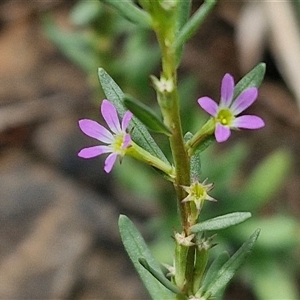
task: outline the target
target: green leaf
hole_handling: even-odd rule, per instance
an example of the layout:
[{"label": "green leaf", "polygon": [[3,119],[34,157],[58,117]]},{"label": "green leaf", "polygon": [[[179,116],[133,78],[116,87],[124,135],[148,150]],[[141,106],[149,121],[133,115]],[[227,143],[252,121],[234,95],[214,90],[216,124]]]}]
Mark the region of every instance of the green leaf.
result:
[{"label": "green leaf", "polygon": [[142,257],[138,259],[139,263],[150,273],[162,284],[168,289],[172,292],[176,294],[181,294],[181,292],[178,288],[177,286],[176,286],[168,280],[165,276],[165,275],[151,267],[147,261],[144,257]]},{"label": "green leaf", "polygon": [[248,241],[245,242],[238,250],[221,268],[217,273],[215,278],[213,282],[209,285],[205,293],[204,297],[211,296],[215,296],[226,287],[229,282],[233,277],[250,253],[259,235],[260,229],[257,229],[251,236]]},{"label": "green leaf", "polygon": [[200,153],[202,152],[210,146],[215,140],[215,136],[213,135],[207,135],[197,146],[195,151]]},{"label": "green leaf", "polygon": [[236,84],[234,92],[234,99],[246,89],[251,87],[255,87],[258,88],[261,84],[263,80],[265,74],[266,68],[266,64],[264,63],[260,63],[255,67],[248,73]]},{"label": "green leaf", "polygon": [[123,100],[126,107],[150,130],[156,132],[165,134],[169,136],[172,134],[171,132],[166,126],[152,110],[147,106],[140,102],[136,100],[132,97],[128,95],[124,95]]},{"label": "green leaf", "polygon": [[[144,124],[141,123],[137,118],[133,117],[131,123],[133,124],[129,130],[132,130],[131,135],[132,139],[139,145],[151,154],[157,157],[163,161],[167,163],[169,162],[150,134]],[[121,117],[125,114],[126,110],[123,101],[124,94],[120,88],[111,77],[107,74],[105,70],[101,68],[98,69],[98,74],[100,82],[107,99],[113,103]]]},{"label": "green leaf", "polygon": [[190,162],[191,176],[194,180],[195,179],[199,180],[201,176],[201,153],[200,151],[196,151],[191,157]]},{"label": "green leaf", "polygon": [[221,268],[230,257],[228,253],[227,252],[223,252],[218,255],[218,256],[211,264],[208,269],[203,280],[203,282],[200,290],[205,291],[211,282],[216,278],[217,274]]},{"label": "green leaf", "polygon": [[192,16],[185,24],[178,34],[174,44],[174,48],[176,49],[176,52],[181,51],[182,46],[183,46],[188,39],[192,37],[192,36],[198,29],[202,24],[217,2],[216,0],[206,0],[201,6]]},{"label": "green leaf", "polygon": [[244,222],[246,220],[251,217],[251,213],[247,212],[236,212],[232,213],[216,217],[203,222],[192,226],[191,230],[193,233],[197,233],[203,231],[219,230],[222,229]]},{"label": "green leaf", "polygon": [[[180,1],[178,2],[178,6],[177,25],[178,31],[180,31],[184,25],[185,25],[189,18],[191,10],[192,1],[190,0],[186,0],[184,1]],[[180,47],[179,45],[177,49],[176,50],[177,62],[178,66],[181,60],[184,47],[184,44],[183,43]]]},{"label": "green leaf", "polygon": [[[201,176],[201,151],[197,151],[191,156],[190,163],[190,168],[191,178],[199,180]],[[184,135],[184,140],[186,144],[193,136],[194,135],[190,132],[188,132]]]},{"label": "green leaf", "polygon": [[292,162],[290,152],[280,149],[282,150],[277,150],[271,154],[260,163],[255,169],[252,173],[244,186],[241,190],[235,197],[238,201],[237,206],[239,202],[239,207],[248,211],[253,211],[261,207],[267,203],[278,191],[282,185],[288,174],[291,168]]},{"label": "green leaf", "polygon": [[122,240],[126,250],[137,271],[153,300],[159,300],[163,299],[166,300],[170,299],[174,300],[174,294],[167,289],[142,266],[139,261],[139,258],[143,257],[151,267],[153,269],[164,277],[159,265],[152,256],[143,238],[137,229],[131,221],[124,215],[120,215],[119,220],[119,228]]},{"label": "green leaf", "polygon": [[151,22],[152,24],[151,16],[145,11],[139,8],[130,0],[124,0],[120,1],[112,0],[99,0],[115,8],[120,14],[121,15],[130,21],[137,24],[142,27],[147,28],[151,28]]},{"label": "green leaf", "polygon": [[190,14],[192,1],[190,0],[186,0],[182,1],[179,1],[178,4],[178,18],[177,16],[178,29],[180,29],[185,25],[189,18]]}]

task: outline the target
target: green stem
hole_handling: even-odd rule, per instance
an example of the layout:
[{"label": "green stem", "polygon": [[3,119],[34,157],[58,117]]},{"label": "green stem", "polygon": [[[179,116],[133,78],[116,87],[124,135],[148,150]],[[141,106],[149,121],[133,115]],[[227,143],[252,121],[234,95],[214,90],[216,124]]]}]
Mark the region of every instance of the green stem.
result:
[{"label": "green stem", "polygon": [[144,162],[163,172],[168,176],[169,180],[173,181],[175,176],[175,172],[174,167],[169,164],[166,163],[160,159],[154,156],[147,151],[142,148],[132,141],[131,143],[131,147],[126,148],[126,155],[128,155],[135,158],[136,159]]},{"label": "green stem", "polygon": [[182,186],[190,186],[190,171],[189,158],[185,146],[183,137],[179,106],[179,99],[177,85],[176,55],[172,44],[172,37],[165,38],[158,28],[157,34],[162,53],[162,78],[168,82],[171,82],[172,90],[161,90],[158,96],[158,98],[165,124],[171,130],[172,134],[169,139],[176,172],[174,184],[177,196],[178,206],[180,208],[182,225],[185,232],[188,234],[190,225],[188,217],[190,212],[190,208],[188,203],[182,203],[181,201],[186,197],[186,193],[182,188]]},{"label": "green stem", "polygon": [[200,129],[199,131],[195,133],[195,134],[186,144],[186,148],[189,156],[191,157],[194,153],[198,145],[208,138],[214,133],[215,127],[215,123],[214,118],[210,118]]}]

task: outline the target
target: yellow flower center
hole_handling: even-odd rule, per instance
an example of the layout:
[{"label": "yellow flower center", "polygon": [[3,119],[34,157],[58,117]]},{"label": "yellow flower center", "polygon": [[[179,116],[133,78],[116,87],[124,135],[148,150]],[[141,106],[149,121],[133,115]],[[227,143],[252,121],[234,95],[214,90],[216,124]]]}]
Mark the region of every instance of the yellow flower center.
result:
[{"label": "yellow flower center", "polygon": [[235,118],[232,112],[228,109],[221,109],[218,113],[216,119],[216,121],[220,123],[225,126],[230,126],[230,125],[234,119]]},{"label": "yellow flower center", "polygon": [[200,183],[199,182],[195,182],[191,187],[191,198],[192,196],[195,200],[196,201],[201,201],[205,199],[206,197],[207,196],[205,187]]},{"label": "yellow flower center", "polygon": [[115,137],[114,141],[111,145],[113,152],[118,154],[122,156],[126,155],[125,154],[125,150],[127,150],[123,148],[125,136],[125,134],[121,133],[123,134],[115,135],[113,136]]}]

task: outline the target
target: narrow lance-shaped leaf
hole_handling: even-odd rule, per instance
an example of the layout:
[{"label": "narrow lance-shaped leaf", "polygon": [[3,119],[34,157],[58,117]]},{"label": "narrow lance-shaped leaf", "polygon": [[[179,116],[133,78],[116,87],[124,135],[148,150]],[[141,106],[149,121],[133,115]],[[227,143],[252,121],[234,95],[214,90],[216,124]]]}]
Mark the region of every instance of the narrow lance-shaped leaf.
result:
[{"label": "narrow lance-shaped leaf", "polygon": [[203,280],[202,287],[201,285],[200,294],[201,292],[201,291],[205,291],[211,282],[215,279],[217,274],[221,268],[230,257],[228,253],[227,252],[223,252],[218,255],[218,256],[211,264],[208,269]]},{"label": "narrow lance-shaped leaf", "polygon": [[215,0],[206,0],[201,6],[192,16],[185,24],[179,32],[174,44],[174,48],[176,49],[176,52],[181,50],[182,47],[188,39],[192,37],[192,36],[198,29],[204,21],[208,15],[214,7],[217,1]]},{"label": "narrow lance-shaped leaf", "polygon": [[237,271],[250,253],[259,235],[260,229],[257,229],[251,236],[248,241],[245,242],[239,249],[221,268],[216,275],[215,279],[208,287],[203,298],[207,300],[207,297],[214,296],[224,289]]},{"label": "narrow lance-shaped leaf", "polygon": [[131,97],[131,96],[125,94],[123,100],[126,107],[150,130],[156,132],[165,134],[169,136],[172,134],[171,132],[159,117],[147,106]]},{"label": "narrow lance-shaped leaf", "polygon": [[243,222],[252,216],[250,212],[234,212],[236,213],[232,213],[216,217],[203,222],[192,226],[190,230],[194,233],[197,233],[203,231],[220,230]]},{"label": "narrow lance-shaped leaf", "polygon": [[169,300],[174,299],[174,294],[165,287],[144,268],[139,261],[140,258],[143,257],[151,267],[156,272],[162,276],[165,276],[161,270],[159,265],[153,257],[150,252],[143,238],[136,227],[134,225],[125,215],[120,215],[119,220],[119,228],[121,236],[124,246],[140,277],[152,298],[154,300],[162,300],[160,299]]},{"label": "narrow lance-shaped leaf", "polygon": [[[201,175],[201,160],[200,151],[197,151],[191,156],[190,161],[190,168],[191,178],[194,179],[199,180]],[[186,144],[193,136],[194,135],[190,132],[188,132],[184,135],[184,140]]]},{"label": "narrow lance-shaped leaf", "polygon": [[99,0],[115,8],[120,14],[121,15],[130,21],[139,25],[145,28],[151,28],[151,17],[146,11],[142,10],[135,5],[132,1],[124,0],[120,1],[112,0]]},{"label": "narrow lance-shaped leaf", "polygon": [[246,89],[250,87],[254,87],[258,88],[261,84],[265,75],[266,67],[265,63],[260,63],[249,72],[236,84],[234,92],[234,99]]},{"label": "narrow lance-shaped leaf", "polygon": [[213,135],[208,135],[203,138],[203,139],[196,148],[195,151],[196,152],[200,153],[207,149],[215,140],[215,136]]},{"label": "narrow lance-shaped leaf", "polygon": [[138,259],[138,260],[143,267],[150,273],[163,285],[172,292],[176,294],[181,294],[181,292],[178,288],[177,286],[176,286],[170,281],[160,272],[151,267],[145,258],[142,257]]},{"label": "narrow lance-shaped leaf", "polygon": [[[177,23],[177,25],[178,33],[186,23],[188,21],[190,14],[192,1],[190,0],[187,0],[183,1],[179,1],[178,6]],[[178,49],[176,49],[177,61],[178,65],[179,65],[182,55],[184,47],[184,45],[180,45],[182,46],[178,46]]]},{"label": "narrow lance-shaped leaf", "polygon": [[186,0],[184,1],[179,1],[178,6],[178,16],[177,21],[178,25],[177,25],[179,30],[185,25],[189,18],[191,9],[192,1],[190,0]]},{"label": "narrow lance-shaped leaf", "polygon": [[[144,124],[143,124],[134,116],[131,123],[133,124],[130,129],[132,130],[131,135],[132,139],[139,145],[151,154],[157,157],[163,161],[169,163],[167,159],[150,134]],[[113,103],[121,117],[122,117],[127,109],[124,105],[123,100],[124,94],[120,88],[116,83],[107,73],[104,69],[100,68],[98,70],[98,74],[100,82],[107,99]]]},{"label": "narrow lance-shaped leaf", "polygon": [[196,151],[191,157],[190,162],[191,166],[190,167],[191,172],[191,176],[193,179],[194,180],[200,180],[201,174],[201,155],[200,157],[201,152],[200,151]]}]

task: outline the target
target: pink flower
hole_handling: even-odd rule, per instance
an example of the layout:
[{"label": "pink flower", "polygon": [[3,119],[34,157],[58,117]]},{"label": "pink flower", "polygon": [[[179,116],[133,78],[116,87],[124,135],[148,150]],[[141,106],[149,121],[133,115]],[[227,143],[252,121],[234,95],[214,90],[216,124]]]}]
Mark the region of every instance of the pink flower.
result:
[{"label": "pink flower", "polygon": [[112,103],[107,100],[103,100],[101,107],[101,113],[108,126],[110,131],[98,123],[92,120],[88,119],[83,119],[79,121],[79,126],[83,133],[105,144],[106,145],[101,145],[84,148],[78,153],[78,156],[84,158],[92,158],[100,155],[106,153],[110,153],[106,159],[104,169],[108,174],[111,170],[116,160],[117,156],[123,157],[126,153],[127,148],[130,146],[131,141],[131,137],[126,131],[127,128],[132,117],[132,113],[129,111],[125,112],[121,125],[118,117],[116,109]]},{"label": "pink flower", "polygon": [[258,96],[258,92],[257,88],[253,87],[248,88],[241,93],[235,100],[233,99],[234,93],[234,78],[229,74],[225,74],[222,80],[221,91],[221,98],[219,107],[215,101],[208,97],[202,97],[198,99],[199,105],[209,114],[214,117],[215,123],[215,137],[218,142],[223,142],[227,140],[231,133],[231,129],[258,129],[265,126],[264,122],[259,116],[249,115],[237,116],[242,112],[252,105]]}]

